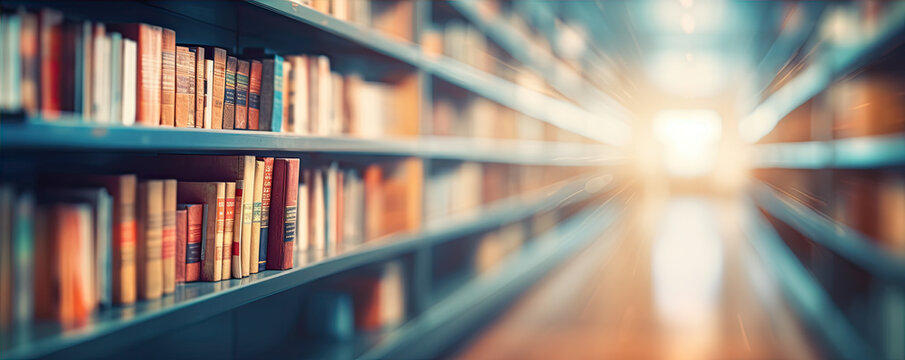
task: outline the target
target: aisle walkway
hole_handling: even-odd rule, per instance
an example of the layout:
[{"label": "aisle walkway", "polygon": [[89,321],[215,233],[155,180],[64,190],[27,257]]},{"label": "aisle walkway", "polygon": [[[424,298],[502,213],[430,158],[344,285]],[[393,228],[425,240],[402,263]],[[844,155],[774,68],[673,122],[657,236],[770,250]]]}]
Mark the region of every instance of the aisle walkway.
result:
[{"label": "aisle walkway", "polygon": [[697,359],[782,358],[807,359],[816,357],[790,310],[781,299],[777,286],[765,273],[754,252],[741,236],[737,222],[740,211],[731,204],[696,197],[678,197],[659,202],[648,202],[629,211],[621,229],[607,235],[529,291],[503,315],[459,351],[457,356],[466,359],[569,359],[602,358],[633,359],[646,358]]}]

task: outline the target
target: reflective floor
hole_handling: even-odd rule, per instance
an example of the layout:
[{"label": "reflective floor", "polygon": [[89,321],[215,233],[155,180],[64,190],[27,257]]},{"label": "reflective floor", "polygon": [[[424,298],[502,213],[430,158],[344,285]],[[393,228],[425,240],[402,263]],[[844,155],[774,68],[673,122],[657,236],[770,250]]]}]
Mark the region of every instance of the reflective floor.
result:
[{"label": "reflective floor", "polygon": [[808,359],[818,357],[787,304],[781,298],[778,286],[768,275],[740,230],[741,205],[733,201],[690,196],[650,197],[645,201],[631,202],[640,205],[626,211],[624,226],[607,234],[526,293],[515,304],[462,348],[455,356],[465,359],[489,359],[664,358],[668,359],[779,358]]}]

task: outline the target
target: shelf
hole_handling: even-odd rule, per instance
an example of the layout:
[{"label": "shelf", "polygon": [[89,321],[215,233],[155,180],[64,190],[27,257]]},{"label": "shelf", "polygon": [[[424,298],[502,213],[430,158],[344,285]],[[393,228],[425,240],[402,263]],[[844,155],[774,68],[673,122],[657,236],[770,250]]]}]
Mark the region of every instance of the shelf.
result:
[{"label": "shelf", "polygon": [[905,32],[905,2],[890,2],[883,12],[883,17],[869,34],[848,44],[840,44],[830,45],[792,79],[765,99],[747,116],[740,121],[739,129],[743,139],[753,143],[769,133],[785,116],[821,92],[834,82],[872,61],[872,57],[879,55],[893,42],[898,41]]},{"label": "shelf", "polygon": [[492,274],[480,275],[420,315],[400,327],[382,336],[376,346],[359,357],[363,359],[404,358],[432,358],[476,325],[488,320],[513,298],[574,253],[588,244],[616,222],[620,212],[616,204],[612,202],[606,205],[582,212],[565,221],[557,228],[532,241],[517,254],[505,260]]},{"label": "shelf", "polygon": [[605,118],[566,101],[559,100],[479,70],[451,58],[424,54],[418,45],[389,37],[369,28],[347,22],[287,0],[250,0],[252,4],[314,27],[351,41],[359,45],[416,67],[465,89],[490,99],[514,110],[572,132],[612,145],[622,145],[627,143],[630,130],[622,121]]},{"label": "shelf", "polygon": [[811,169],[831,168],[848,169],[864,169],[901,166],[905,164],[905,135],[897,134],[893,135],[849,138],[823,142],[805,142],[762,144],[754,146],[754,166],[762,168],[788,168]]},{"label": "shelf", "polygon": [[5,152],[14,150],[105,151],[153,151],[167,153],[289,153],[307,152],[371,156],[408,156],[432,159],[455,159],[467,161],[540,165],[585,166],[610,165],[620,163],[622,158],[611,147],[576,143],[558,143],[534,141],[454,138],[446,137],[423,137],[412,139],[375,139],[344,137],[318,137],[279,133],[232,130],[129,126],[108,126],[85,123],[76,118],[54,122],[6,123],[0,125],[0,150]]},{"label": "shelf", "polygon": [[754,198],[758,205],[773,216],[787,224],[817,244],[828,249],[878,278],[901,284],[905,283],[905,258],[890,253],[875,245],[876,242],[848,227],[812,209],[801,203],[782,194],[763,183],[757,183],[753,186],[752,193]]},{"label": "shelf", "polygon": [[284,271],[265,271],[246,278],[217,282],[196,282],[178,286],[175,293],[158,300],[143,301],[131,306],[118,307],[98,312],[91,320],[90,324],[76,329],[63,329],[55,324],[40,324],[28,331],[6,334],[0,340],[3,358],[34,358],[64,352],[68,355],[86,355],[100,353],[111,347],[135,343],[236,308],[253,301],[306,284],[314,280],[349,270],[367,264],[387,260],[432,244],[491,228],[502,223],[518,220],[513,214],[528,215],[551,208],[575,203],[598,191],[583,190],[576,192],[576,187],[585,188],[589,178],[584,177],[539,190],[548,194],[544,196],[532,195],[520,200],[507,199],[490,205],[467,218],[460,218],[427,226],[417,233],[393,235],[358,245],[330,252],[330,257],[323,251],[310,250],[296,252],[295,257],[296,268]]},{"label": "shelf", "polygon": [[783,290],[783,294],[788,298],[799,316],[809,329],[820,336],[823,344],[834,351],[841,359],[861,359],[880,358],[858,333],[834,304],[827,291],[823,289],[812,275],[799,261],[751,201],[747,201],[742,229],[749,243],[757,253],[764,266],[779,283]]}]

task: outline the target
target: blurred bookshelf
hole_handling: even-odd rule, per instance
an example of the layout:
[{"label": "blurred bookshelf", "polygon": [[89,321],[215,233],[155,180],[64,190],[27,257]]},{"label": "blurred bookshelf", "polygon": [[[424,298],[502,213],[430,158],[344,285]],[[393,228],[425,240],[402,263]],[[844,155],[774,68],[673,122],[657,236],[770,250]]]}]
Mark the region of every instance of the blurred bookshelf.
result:
[{"label": "blurred bookshelf", "polygon": [[[905,235],[900,226],[905,210],[905,157],[905,122],[902,60],[905,56],[902,37],[905,32],[905,3],[889,2],[876,6],[809,4],[798,9],[809,14],[821,14],[821,20],[804,28],[783,29],[758,73],[757,88],[764,91],[738,124],[741,137],[753,144],[751,151],[752,174],[755,179],[750,189],[753,230],[748,230],[765,240],[754,245],[767,258],[774,258],[788,294],[822,342],[843,357],[899,357],[903,349],[897,335],[876,331],[876,324],[894,328],[904,322],[899,314],[905,276]],[[846,35],[827,30],[834,21],[846,28]],[[791,58],[780,67],[782,58]]]},{"label": "blurred bookshelf", "polygon": [[[438,333],[440,323],[456,320],[459,331],[475,326],[487,312],[504,303],[606,230],[619,214],[621,203],[596,204],[619,197],[625,187],[614,171],[626,164],[621,149],[630,135],[625,109],[609,99],[603,113],[575,89],[559,93],[561,79],[547,78],[549,67],[525,66],[494,44],[485,45],[499,56],[490,67],[438,50],[425,35],[436,19],[433,2],[341,0],[323,1],[254,0],[250,1],[4,1],[0,6],[0,48],[15,48],[16,31],[41,31],[29,44],[41,45],[39,69],[29,72],[32,57],[0,57],[0,213],[3,253],[17,256],[2,260],[4,294],[0,358],[142,356],[244,357],[275,352],[303,357],[375,358],[389,356],[433,333],[437,344],[450,344],[461,332]],[[162,95],[175,94],[176,105],[158,99],[157,108],[172,104],[175,114],[146,117],[147,104],[119,92],[130,88],[113,82],[109,93],[88,82],[107,68],[100,61],[130,39],[144,57],[144,35],[120,35],[122,23],[144,23],[138,29],[163,27],[163,68],[167,68],[167,44],[176,46],[173,83],[154,79]],[[225,72],[222,119],[207,112],[221,107],[203,101],[217,95],[216,85],[197,82],[196,93],[182,92],[180,59],[184,47],[199,64],[190,82]],[[125,231],[119,222],[125,212],[135,213],[138,285],[118,279]],[[146,252],[153,251],[150,213],[163,214],[163,290],[152,288],[157,276]],[[260,234],[260,258],[244,254],[252,203],[265,209],[267,201],[277,204],[252,223],[271,230]],[[89,40],[104,50],[63,49],[58,63],[45,62],[55,30],[89,49]],[[71,289],[99,294],[83,304],[52,296],[33,309],[23,304],[51,290],[68,294]],[[60,244],[78,238],[78,261],[90,270],[67,268],[69,251],[47,252],[45,244]],[[47,284],[43,267],[80,274],[63,291]],[[225,196],[185,198],[183,183],[225,188]],[[215,228],[223,248],[221,275],[208,279],[208,261],[220,269],[212,254]],[[202,282],[179,277],[179,268],[200,261]],[[201,257],[192,261],[192,225],[200,228]],[[266,251],[275,231],[288,247],[292,253]],[[138,287],[137,300],[118,299],[120,289]],[[252,95],[261,97],[259,117],[252,127]],[[83,203],[83,185],[98,193],[98,202]],[[96,175],[115,176],[119,185],[99,185]],[[145,66],[133,58],[139,92]],[[24,276],[36,276],[38,289],[22,288]],[[193,95],[188,124],[181,95]],[[204,213],[193,221],[189,208],[204,202]],[[170,222],[174,213],[188,223],[188,232]],[[78,230],[65,230],[64,219],[78,219]],[[122,185],[138,194],[128,206]],[[444,351],[441,347],[419,349],[425,357]],[[264,81],[253,72],[257,61],[263,62]],[[23,67],[25,75],[10,75],[11,64]],[[118,107],[120,102],[135,106],[133,115]],[[157,197],[163,197],[164,210],[154,210]],[[573,65],[570,78],[585,82]],[[538,38],[518,40],[549,47]],[[39,79],[42,92],[26,87]],[[177,275],[174,279],[168,261],[176,261]],[[48,28],[30,28],[38,18]],[[449,253],[458,261],[437,261]],[[25,90],[17,97],[8,96],[20,87]],[[500,42],[497,34],[479,35]],[[251,86],[242,91],[242,75]]]}]

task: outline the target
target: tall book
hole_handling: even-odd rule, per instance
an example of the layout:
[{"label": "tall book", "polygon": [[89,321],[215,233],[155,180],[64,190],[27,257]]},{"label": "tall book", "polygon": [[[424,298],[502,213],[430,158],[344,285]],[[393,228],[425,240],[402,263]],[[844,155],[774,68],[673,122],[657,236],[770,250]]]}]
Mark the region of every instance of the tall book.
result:
[{"label": "tall book", "polygon": [[326,229],[324,185],[324,171],[319,168],[310,170],[309,197],[309,243],[315,249],[321,250],[326,248]]},{"label": "tall book", "polygon": [[297,231],[299,167],[299,159],[278,158],[274,160],[274,164],[272,188],[272,199],[269,225],[270,231],[268,239],[267,269],[282,270],[291,269],[293,265],[293,250]]},{"label": "tall book", "polygon": [[383,170],[380,165],[372,164],[366,168],[363,174],[364,190],[365,197],[364,206],[364,214],[365,224],[363,237],[365,241],[369,241],[384,235],[384,229],[383,225],[385,217],[384,212]]},{"label": "tall book", "polygon": [[201,256],[201,281],[219,281],[222,277],[222,268],[225,207],[226,184],[222,182],[187,182],[179,181],[177,194],[179,203],[199,203],[207,205],[207,213],[202,220],[207,223],[202,231],[205,236],[202,240]]},{"label": "tall book", "polygon": [[175,271],[176,267],[176,221],[177,199],[177,181],[174,179],[163,180],[163,210],[162,243],[163,286],[163,292],[167,294],[175,292],[176,275]]},{"label": "tall book", "polygon": [[136,123],[143,125],[159,125],[160,119],[161,102],[160,95],[161,89],[162,31],[160,27],[144,24],[119,24],[110,27],[122,33],[123,37],[135,41],[137,46],[136,87],[137,91],[136,98]]},{"label": "tall book", "polygon": [[123,58],[123,40],[120,33],[114,33],[109,34],[109,45],[110,53],[109,60],[110,68],[109,81],[110,85],[109,96],[109,121],[118,124],[122,124],[123,114],[122,110],[123,102],[123,67],[124,63]]},{"label": "tall book", "polygon": [[249,83],[247,125],[247,129],[252,130],[259,130],[261,99],[262,73],[262,63],[257,60],[252,60],[250,67]]},{"label": "tall book", "polygon": [[105,123],[109,122],[109,86],[110,64],[108,63],[109,51],[109,42],[106,36],[106,28],[104,24],[100,23],[94,23],[91,34],[82,34],[87,36],[91,36],[92,52],[90,64],[84,64],[92,67],[91,71],[92,83],[90,87],[91,91],[91,108],[90,113],[94,120],[101,123]]},{"label": "tall book", "polygon": [[174,126],[175,117],[176,89],[176,38],[175,31],[164,28],[161,29],[162,35],[161,56],[160,107],[160,125],[167,126]]},{"label": "tall book", "polygon": [[203,119],[203,128],[213,128],[213,119],[212,115],[213,109],[213,84],[214,64],[213,60],[205,59],[205,71],[204,96]]},{"label": "tall book", "polygon": [[40,49],[38,15],[21,10],[17,12],[21,18],[21,29],[20,46],[22,64],[21,95],[22,107],[26,114],[30,116],[36,115],[40,108],[40,94],[39,90],[40,78]]},{"label": "tall book", "polygon": [[122,58],[123,62],[122,85],[122,108],[121,123],[124,125],[132,125],[136,122],[137,112],[137,64],[138,60],[137,45],[134,40],[124,38],[122,41]]},{"label": "tall book", "polygon": [[86,185],[96,185],[105,187],[108,193],[113,196],[112,249],[112,262],[113,266],[112,279],[113,303],[118,304],[130,304],[135,302],[137,294],[136,281],[136,202],[137,180],[135,175],[90,176],[80,177],[80,183]]},{"label": "tall book", "polygon": [[[231,274],[233,278],[243,278],[243,265],[242,258],[243,246],[242,239],[243,229],[244,191],[244,180],[240,179],[235,182],[235,188],[234,211],[235,217],[233,223],[233,237],[231,249]],[[246,214],[250,217],[250,213]]]},{"label": "tall book", "polygon": [[330,166],[325,169],[324,176],[324,204],[326,245],[329,250],[333,251],[337,250],[338,239],[337,228],[338,221],[337,217],[338,211],[337,181],[339,171],[337,162],[333,162]]},{"label": "tall book", "polygon": [[236,80],[237,58],[232,56],[228,56],[226,64],[225,77],[224,103],[223,110],[223,129],[233,129],[235,125],[236,93]]},{"label": "tall book", "polygon": [[235,103],[236,108],[235,115],[235,129],[245,129],[249,126],[247,125],[248,117],[248,99],[250,67],[250,62],[243,60],[238,60],[236,74],[236,99]]},{"label": "tall book", "polygon": [[40,81],[39,85],[40,93],[40,108],[43,117],[48,120],[53,120],[59,118],[62,100],[61,74],[62,66],[62,32],[63,14],[57,11],[44,8],[39,12],[39,37]]},{"label": "tall book", "polygon": [[261,102],[259,130],[267,131],[280,132],[282,124],[282,106],[283,98],[282,94],[283,86],[283,59],[278,55],[273,55],[262,60]]},{"label": "tall book", "polygon": [[179,209],[186,211],[186,240],[185,244],[184,257],[176,260],[185,268],[184,282],[192,282],[200,280],[201,276],[201,257],[203,241],[206,237],[206,224],[208,204],[180,204]]},{"label": "tall book", "polygon": [[260,255],[261,229],[263,188],[265,163],[262,159],[255,162],[255,175],[253,197],[253,213],[251,241],[249,251],[248,268],[247,273],[243,263],[243,274],[256,273],[258,272],[257,262]]},{"label": "tall book", "polygon": [[308,112],[308,102],[309,98],[308,89],[308,66],[308,57],[301,55],[299,56],[288,56],[287,59],[291,64],[291,70],[288,82],[290,85],[287,100],[289,107],[288,113],[291,126],[291,132],[299,134],[307,134],[309,129]]},{"label": "tall book", "polygon": [[195,58],[195,106],[194,127],[199,128],[204,127],[204,116],[206,87],[205,83],[206,75],[205,49],[203,47],[193,46],[187,46],[188,50],[194,54]]},{"label": "tall book", "polygon": [[175,265],[174,276],[176,284],[183,283],[185,282],[186,268],[186,251],[188,232],[188,210],[180,208],[181,209],[176,210],[176,224],[175,261]]},{"label": "tall book", "polygon": [[176,46],[176,62],[175,127],[195,127],[196,101],[196,81],[195,77],[196,65],[195,53],[191,52],[188,47],[180,46]]},{"label": "tall book", "polygon": [[14,263],[13,280],[14,288],[13,292],[14,296],[14,321],[17,326],[23,326],[31,323],[33,318],[34,288],[34,263],[35,219],[35,201],[33,193],[27,192],[20,195],[16,201],[14,209],[14,218],[12,223]]},{"label": "tall book", "polygon": [[226,72],[227,53],[225,49],[221,48],[207,46],[205,49],[205,59],[213,61],[212,73],[210,78],[205,78],[211,83],[211,128],[215,129],[219,129],[223,128],[224,105]]},{"label": "tall book", "polygon": [[136,251],[138,296],[142,299],[155,299],[160,297],[163,292],[162,232],[163,224],[163,180],[142,180],[138,185],[136,206],[138,222]]},{"label": "tall book", "polygon": [[302,169],[299,178],[297,206],[296,248],[300,250],[307,250],[309,246],[309,234],[308,232],[309,226],[308,195],[308,184],[310,176],[309,173],[310,171],[306,169]]},{"label": "tall book", "polygon": [[94,308],[91,271],[91,208],[86,204],[53,204],[39,210],[35,243],[35,315],[39,318],[59,321],[65,326],[85,324],[91,312]]},{"label": "tall book", "polygon": [[266,269],[267,252],[270,212],[270,208],[272,189],[273,164],[274,158],[270,157],[261,158],[264,162],[264,169],[262,186],[261,209],[261,221],[258,266],[258,270],[262,271]]},{"label": "tall book", "polygon": [[289,132],[293,132],[293,130],[289,125],[290,87],[290,74],[292,69],[290,61],[283,61],[282,72],[282,88],[281,92],[282,96],[281,127],[281,131]]},{"label": "tall book", "polygon": [[224,215],[224,232],[223,241],[222,264],[222,279],[227,279],[231,278],[231,272],[232,266],[231,262],[232,256],[232,248],[234,235],[235,201],[235,182],[226,182],[226,187]]}]

